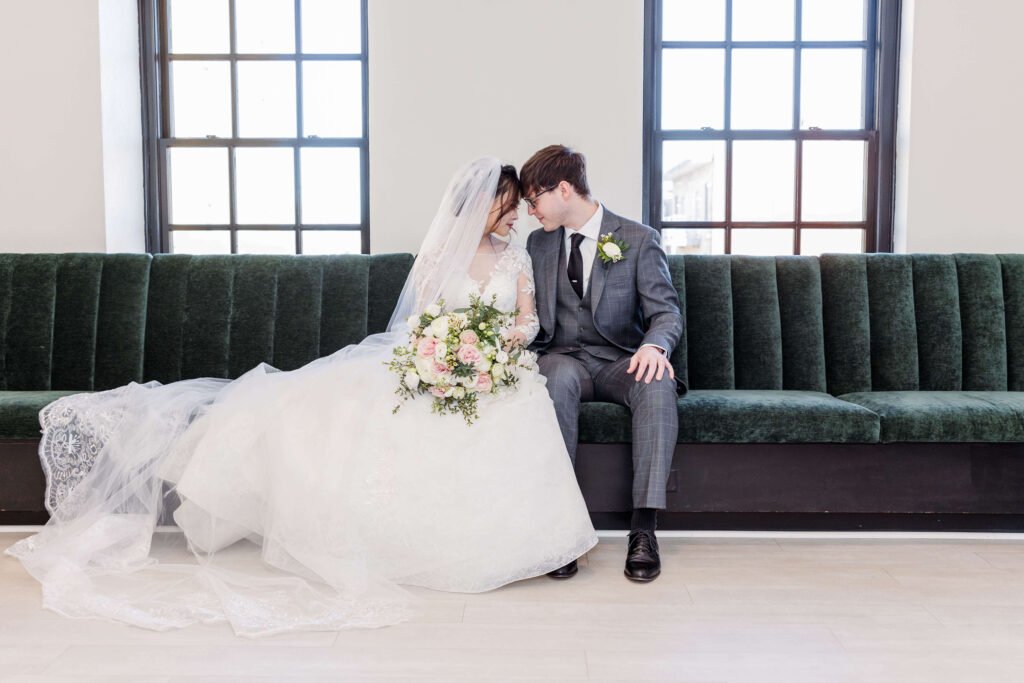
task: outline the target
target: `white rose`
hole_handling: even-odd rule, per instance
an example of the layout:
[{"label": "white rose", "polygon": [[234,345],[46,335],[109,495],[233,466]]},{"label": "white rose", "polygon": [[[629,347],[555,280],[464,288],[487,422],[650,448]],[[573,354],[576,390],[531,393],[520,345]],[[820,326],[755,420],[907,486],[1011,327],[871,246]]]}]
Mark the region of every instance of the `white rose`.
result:
[{"label": "white rose", "polygon": [[431,304],[426,307],[425,311],[428,315],[435,316],[439,316],[441,312],[440,307],[436,304]]},{"label": "white rose", "polygon": [[415,366],[421,379],[428,384],[433,384],[436,378],[432,370],[431,365],[429,360],[417,357],[414,361]]},{"label": "white rose", "polygon": [[448,348],[445,342],[440,342],[435,346],[435,351],[434,358],[440,362],[444,362],[446,356],[448,352]]},{"label": "white rose", "polygon": [[491,368],[491,375],[493,379],[498,380],[505,376],[505,366],[496,362]]},{"label": "white rose", "polygon": [[444,392],[444,396],[445,398],[450,397],[452,397],[456,389],[453,387],[448,387]]},{"label": "white rose", "polygon": [[409,389],[415,390],[418,388],[420,379],[418,374],[414,371],[410,370],[406,374],[404,378],[404,382]]},{"label": "white rose", "polygon": [[462,387],[458,387],[454,389],[453,395],[456,399],[460,399],[466,396],[466,389]]},{"label": "white rose", "polygon": [[503,364],[508,362],[509,357],[506,351],[500,349],[494,358],[497,363]]},{"label": "white rose", "polygon": [[407,323],[410,328],[415,329],[419,324],[420,316],[412,315],[407,319]]},{"label": "white rose", "polygon": [[437,332],[437,337],[442,339],[448,336],[450,320],[449,316],[442,316],[435,319],[430,325],[435,328]]},{"label": "white rose", "polygon": [[479,372],[487,372],[491,368],[492,364],[490,360],[485,357],[474,368]]},{"label": "white rose", "polygon": [[463,313],[453,313],[450,317],[453,324],[455,324],[457,328],[463,328],[467,325],[468,320],[467,316]]},{"label": "white rose", "polygon": [[620,248],[615,244],[610,242],[603,245],[603,250],[606,255],[614,259],[620,257],[622,252]]},{"label": "white rose", "polygon": [[470,375],[459,378],[458,382],[466,387],[471,387],[475,385],[477,380],[476,375]]}]

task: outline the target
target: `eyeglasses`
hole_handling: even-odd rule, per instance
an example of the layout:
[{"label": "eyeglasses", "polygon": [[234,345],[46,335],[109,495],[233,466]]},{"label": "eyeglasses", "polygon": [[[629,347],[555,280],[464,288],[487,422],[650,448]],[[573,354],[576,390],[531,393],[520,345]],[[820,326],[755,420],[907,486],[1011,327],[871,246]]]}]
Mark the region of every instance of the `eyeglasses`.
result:
[{"label": "eyeglasses", "polygon": [[558,187],[558,182],[556,184],[545,189],[539,192],[535,195],[528,198],[524,198],[524,200],[531,208],[536,209],[536,200],[542,195]]}]

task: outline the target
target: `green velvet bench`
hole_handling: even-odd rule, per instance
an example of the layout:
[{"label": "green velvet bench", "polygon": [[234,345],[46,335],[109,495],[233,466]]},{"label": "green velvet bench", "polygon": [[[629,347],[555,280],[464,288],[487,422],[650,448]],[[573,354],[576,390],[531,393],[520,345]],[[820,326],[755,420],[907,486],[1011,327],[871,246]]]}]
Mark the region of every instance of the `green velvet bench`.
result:
[{"label": "green velvet bench", "polygon": [[[1024,529],[1024,255],[906,255],[874,254],[808,257],[671,256],[670,266],[687,324],[672,362],[691,390],[680,402],[679,442],[669,483],[668,509],[660,516],[660,528]],[[210,256],[115,254],[0,254],[0,524],[44,522],[43,475],[37,458],[39,408],[62,395],[152,380],[164,382],[199,376],[236,377],[261,361],[290,370],[384,328],[413,259],[407,254],[363,256]],[[577,475],[597,526],[622,528],[630,507],[630,419],[625,407],[593,402],[582,409]]]}]

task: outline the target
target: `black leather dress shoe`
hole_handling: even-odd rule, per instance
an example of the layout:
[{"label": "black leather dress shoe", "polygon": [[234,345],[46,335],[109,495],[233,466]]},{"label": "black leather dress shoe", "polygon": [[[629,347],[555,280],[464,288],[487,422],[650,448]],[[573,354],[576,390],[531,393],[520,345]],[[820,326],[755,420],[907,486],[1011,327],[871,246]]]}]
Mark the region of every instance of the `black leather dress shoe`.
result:
[{"label": "black leather dress shoe", "polygon": [[661,566],[658,545],[654,532],[645,530],[634,530],[629,533],[628,540],[628,550],[624,573],[627,578],[639,582],[648,582],[654,580],[660,574]]},{"label": "black leather dress shoe", "polygon": [[577,560],[574,559],[565,565],[548,573],[549,577],[557,579],[566,579],[575,576],[578,572]]}]

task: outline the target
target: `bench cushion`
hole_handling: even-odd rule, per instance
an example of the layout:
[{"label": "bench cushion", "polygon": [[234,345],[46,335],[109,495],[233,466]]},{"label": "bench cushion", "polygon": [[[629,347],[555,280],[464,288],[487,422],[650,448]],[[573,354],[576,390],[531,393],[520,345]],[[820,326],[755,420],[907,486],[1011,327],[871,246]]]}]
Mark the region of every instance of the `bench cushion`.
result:
[{"label": "bench cushion", "polygon": [[[872,411],[835,398],[823,392],[779,390],[690,390],[679,402],[679,443],[875,443],[879,436],[879,418]],[[584,404],[581,411],[579,441],[583,443],[631,443],[631,416],[628,408],[610,403],[594,402]]]},{"label": "bench cushion", "polygon": [[980,391],[894,391],[890,392],[860,392],[841,395],[840,399],[865,407],[878,414],[881,420],[881,441],[886,443],[901,442],[1024,442],[1024,392]]},{"label": "bench cushion", "polygon": [[45,406],[63,396],[81,392],[73,390],[48,390],[46,391],[0,391],[0,438],[9,439],[38,439],[41,435],[41,431],[38,416],[40,410]]}]

